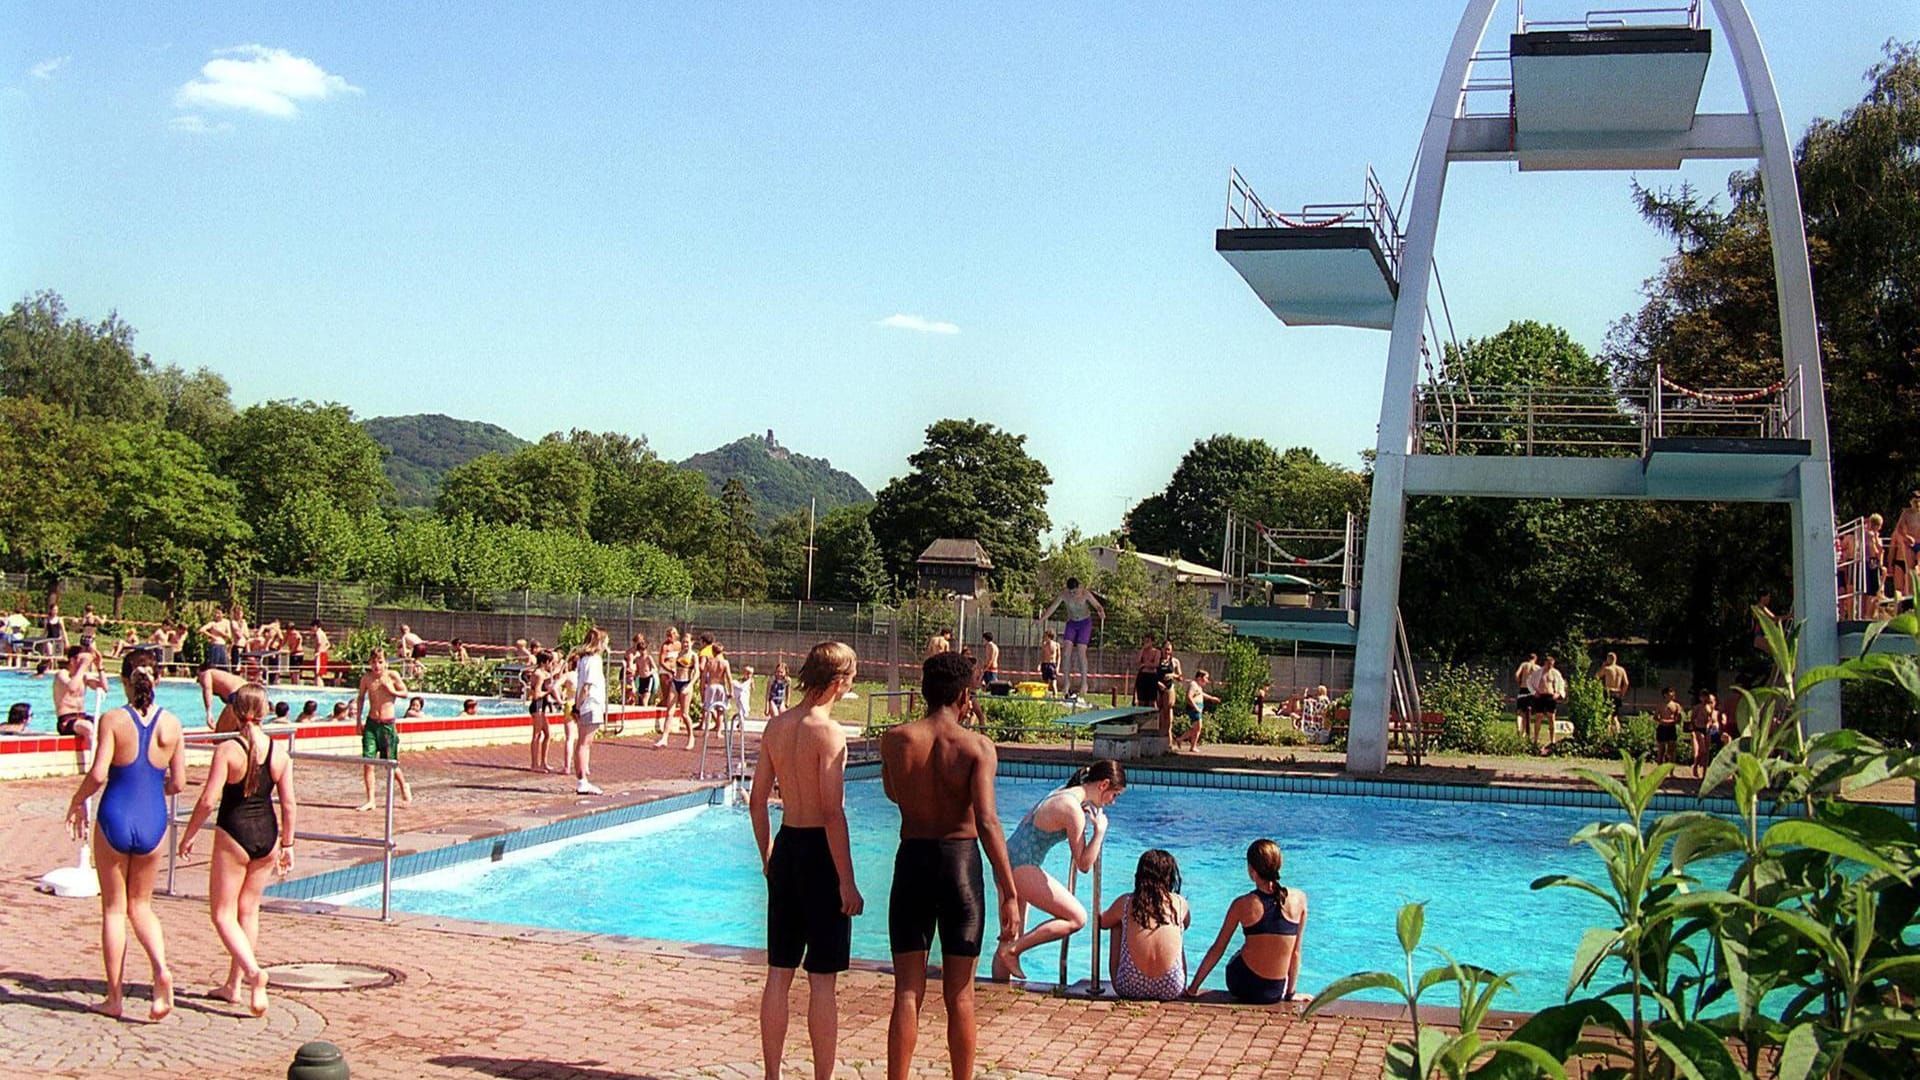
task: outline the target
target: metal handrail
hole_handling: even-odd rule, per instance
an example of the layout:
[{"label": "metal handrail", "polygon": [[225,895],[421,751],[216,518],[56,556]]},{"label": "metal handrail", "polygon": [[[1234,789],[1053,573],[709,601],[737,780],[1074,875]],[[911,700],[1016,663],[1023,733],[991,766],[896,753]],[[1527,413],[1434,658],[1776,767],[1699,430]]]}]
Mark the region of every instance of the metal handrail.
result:
[{"label": "metal handrail", "polygon": [[[1104,845],[1090,873],[1092,885],[1092,902],[1087,923],[1091,936],[1089,993],[1093,995],[1103,995],[1105,991],[1101,971],[1101,938],[1100,915],[1102,911],[1102,874],[1105,852]],[[1074,935],[1070,933],[1061,939],[1058,980],[1054,992],[1058,996],[1065,996],[1069,986],[1069,949]],[[1065,884],[1070,896],[1077,889],[1078,865],[1070,860]],[[1124,925],[1115,933],[1125,933]]]},{"label": "metal handrail", "polygon": [[1230,168],[1224,228],[1309,229],[1326,228],[1350,223],[1371,229],[1392,274],[1398,279],[1400,257],[1404,239],[1394,208],[1370,166],[1365,171],[1360,200],[1350,203],[1306,204],[1298,214],[1290,217],[1271,210],[1259,198],[1235,168]]},{"label": "metal handrail", "polygon": [[1566,450],[1646,453],[1653,439],[1679,434],[1718,438],[1791,437],[1804,425],[1801,409],[1802,386],[1797,376],[1777,387],[1733,388],[1680,392],[1666,388],[1656,367],[1652,387],[1475,386],[1470,391],[1448,382],[1418,385],[1415,399],[1416,452],[1453,454],[1472,453],[1528,456]]},{"label": "metal handrail", "polygon": [[[393,839],[394,813],[394,774],[400,763],[386,759],[298,750],[295,745],[298,727],[290,724],[286,736],[289,743],[288,758],[292,760],[380,768],[385,775],[384,794],[383,835],[381,839],[296,830],[293,838],[346,846],[377,847],[382,850],[381,894],[381,922],[391,922],[391,897],[394,852],[397,846]],[[182,820],[179,814],[178,793],[168,795],[168,861],[165,894],[176,897],[179,831]],[[192,732],[183,734],[183,743],[212,745],[238,738],[238,732]],[[278,733],[267,731],[268,737],[277,737]]]},{"label": "metal handrail", "polygon": [[[1525,15],[1525,0],[1520,0],[1516,8],[1516,32],[1525,33],[1544,28],[1594,29],[1635,27],[1648,29],[1681,28],[1697,30],[1703,26],[1701,0],[1691,0],[1683,5],[1590,9],[1580,20],[1528,20]],[[1677,15],[1682,17],[1679,21],[1659,22],[1635,22],[1633,16]]]}]

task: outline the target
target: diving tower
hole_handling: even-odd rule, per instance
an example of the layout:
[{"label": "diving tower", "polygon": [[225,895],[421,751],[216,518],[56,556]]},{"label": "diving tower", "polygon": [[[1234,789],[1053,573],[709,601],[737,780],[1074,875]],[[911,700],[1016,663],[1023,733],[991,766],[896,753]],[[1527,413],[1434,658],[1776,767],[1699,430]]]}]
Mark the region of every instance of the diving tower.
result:
[{"label": "diving tower", "polygon": [[[1347,765],[1361,774],[1385,769],[1389,713],[1404,715],[1406,645],[1397,610],[1407,498],[1412,495],[1775,502],[1790,507],[1795,612],[1806,618],[1798,659],[1802,670],[1836,662],[1841,652],[1830,448],[1806,241],[1789,135],[1758,35],[1742,0],[1713,0],[1589,13],[1577,21],[1531,21],[1521,0],[1504,49],[1481,52],[1498,0],[1466,0],[1425,122],[1405,205],[1396,212],[1369,173],[1360,203],[1307,207],[1297,217],[1269,211],[1234,170],[1230,175],[1227,218],[1215,244],[1268,308],[1289,325],[1342,325],[1390,330],[1369,511],[1351,599],[1355,670]],[[1782,378],[1767,388],[1688,388],[1656,371],[1649,386],[1634,388],[1472,387],[1420,377],[1428,346],[1433,256],[1447,176],[1453,165],[1488,161],[1518,164],[1520,171],[1670,169],[1697,158],[1756,161],[1769,225],[1781,325]],[[1717,36],[1738,72],[1746,107],[1737,113],[1700,113],[1700,94]],[[1234,606],[1236,631],[1264,636],[1302,633],[1312,621],[1269,602]],[[1839,728],[1838,685],[1828,683],[1807,695],[1811,732]]]}]

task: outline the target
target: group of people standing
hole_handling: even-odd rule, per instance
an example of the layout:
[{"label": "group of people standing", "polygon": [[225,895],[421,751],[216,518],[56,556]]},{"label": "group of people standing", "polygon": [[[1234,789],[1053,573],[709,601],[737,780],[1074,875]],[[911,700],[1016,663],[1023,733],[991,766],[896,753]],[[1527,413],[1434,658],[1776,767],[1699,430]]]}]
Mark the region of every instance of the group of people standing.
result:
[{"label": "group of people standing", "polygon": [[606,659],[609,634],[596,626],[589,631],[585,641],[565,656],[523,640],[515,643],[521,654],[521,677],[531,719],[530,771],[552,773],[550,758],[552,722],[557,715],[563,730],[563,761],[579,795],[599,795],[605,792],[591,781],[591,744],[608,719],[609,699]]},{"label": "group of people standing", "polygon": [[[70,802],[66,820],[72,837],[90,843],[101,889],[102,949],[107,994],[95,1010],[118,1019],[124,1012],[124,967],[129,927],[150,962],[152,987],[148,1020],[162,1021],[174,1008],[174,983],[152,897],[169,825],[168,798],[185,789],[184,733],[178,718],[155,702],[161,662],[156,651],[139,647],[121,658],[120,682],[126,704],[97,718],[97,751]],[[226,710],[235,723],[231,736],[217,744],[204,785],[179,842],[180,855],[190,855],[210,816],[215,823],[209,853],[209,911],[214,926],[231,959],[227,976],[210,994],[263,1016],[268,1008],[268,976],[258,961],[260,902],[271,876],[292,870],[296,806],[290,757],[278,752],[260,725],[269,712],[266,689],[258,683],[245,683],[226,696]]]},{"label": "group of people standing", "polygon": [[[1084,928],[1090,916],[1073,893],[1045,869],[1049,854],[1064,842],[1073,866],[1089,872],[1099,859],[1107,828],[1107,811],[1127,788],[1125,769],[1117,760],[1092,761],[1039,801],[1008,837],[999,822],[995,799],[996,750],[991,740],[972,728],[976,674],[970,657],[942,650],[924,659],[920,676],[926,716],[889,729],[880,739],[881,784],[902,815],[887,920],[896,987],[888,1034],[888,1077],[908,1076],[926,989],[928,955],[936,939],[942,952],[941,989],[947,1008],[947,1041],[954,1076],[972,1076],[977,1036],[973,999],[978,964],[986,945],[986,894],[982,851],[998,897],[998,933],[989,968],[995,980],[1022,978],[1021,955]],[[830,1075],[837,1044],[836,976],[850,966],[852,922],[866,907],[855,878],[844,796],[847,739],[831,707],[851,689],[858,670],[855,651],[841,642],[816,644],[798,673],[799,702],[768,721],[750,791],[751,818],[767,889],[767,979],[761,1001],[762,1050],[769,1076],[778,1076],[788,1028],[788,996],[797,971],[806,970],[810,991],[808,1024],[817,1076]],[[1214,945],[1188,978],[1182,936],[1191,919],[1173,855],[1158,849],[1142,854],[1132,890],[1101,914],[1101,925],[1114,928],[1114,985],[1123,996],[1163,1000],[1196,995],[1239,928],[1246,940],[1226,971],[1230,994],[1251,1003],[1297,1000],[1300,931],[1307,914],[1306,896],[1279,884],[1281,857],[1277,844],[1261,839],[1247,852],[1252,891],[1233,902]],[[776,833],[770,809],[776,787],[783,813]],[[1025,927],[1030,907],[1048,916],[1030,931]]]}]

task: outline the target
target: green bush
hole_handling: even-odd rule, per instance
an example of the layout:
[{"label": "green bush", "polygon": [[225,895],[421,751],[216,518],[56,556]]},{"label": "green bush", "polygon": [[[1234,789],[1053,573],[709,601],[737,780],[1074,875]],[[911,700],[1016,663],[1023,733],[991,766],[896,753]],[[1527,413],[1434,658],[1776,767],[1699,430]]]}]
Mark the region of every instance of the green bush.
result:
[{"label": "green bush", "polygon": [[1532,756],[1537,752],[1533,744],[1519,731],[1511,717],[1495,721],[1488,722],[1483,725],[1484,753],[1502,756]]},{"label": "green bush", "polygon": [[1066,738],[1066,729],[1057,722],[1063,713],[1060,707],[1048,702],[1030,699],[981,695],[977,699],[980,711],[979,730],[996,742],[1029,742],[1054,741]]},{"label": "green bush", "polygon": [[389,639],[385,630],[376,626],[350,631],[340,649],[340,661],[351,667],[365,667],[376,652],[391,653]]},{"label": "green bush", "polygon": [[1597,679],[1582,675],[1570,675],[1568,679],[1568,696],[1562,707],[1561,714],[1570,724],[1573,730],[1572,741],[1579,746],[1593,745],[1599,738],[1610,734],[1612,704],[1603,686]]},{"label": "green bush", "polygon": [[592,620],[584,616],[567,622],[560,630],[555,648],[557,652],[564,655],[584,644],[593,628]]},{"label": "green bush", "polygon": [[425,668],[417,688],[424,692],[472,696],[495,696],[499,690],[498,663],[493,661],[475,661],[467,663],[450,662],[430,665]]},{"label": "green bush", "polygon": [[1470,753],[1490,753],[1488,728],[1510,717],[1510,704],[1499,688],[1497,677],[1489,670],[1448,663],[1423,681],[1420,689],[1423,708],[1443,714],[1445,719],[1439,739],[1439,749]]}]

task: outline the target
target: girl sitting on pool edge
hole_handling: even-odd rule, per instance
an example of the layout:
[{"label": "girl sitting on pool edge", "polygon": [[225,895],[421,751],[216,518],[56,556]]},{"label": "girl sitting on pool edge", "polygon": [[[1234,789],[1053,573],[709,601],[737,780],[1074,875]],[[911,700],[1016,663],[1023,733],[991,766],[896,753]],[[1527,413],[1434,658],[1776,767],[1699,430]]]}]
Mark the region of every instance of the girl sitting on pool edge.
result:
[{"label": "girl sitting on pool edge", "polygon": [[1256,888],[1231,903],[1218,936],[1186,988],[1187,997],[1199,996],[1203,983],[1225,951],[1236,926],[1244,932],[1243,948],[1229,962],[1225,976],[1229,993],[1236,1000],[1252,1004],[1271,1004],[1282,1001],[1308,1002],[1312,996],[1297,992],[1300,938],[1307,915],[1307,897],[1301,889],[1288,889],[1278,884],[1283,857],[1275,841],[1262,838],[1249,846],[1246,857],[1248,874]]},{"label": "girl sitting on pool edge", "polygon": [[1100,918],[1100,927],[1112,930],[1110,969],[1115,992],[1124,999],[1171,1001],[1180,998],[1187,984],[1183,933],[1191,924],[1191,911],[1181,892],[1181,875],[1173,854],[1161,849],[1149,849],[1138,860],[1133,891],[1118,898]]}]

